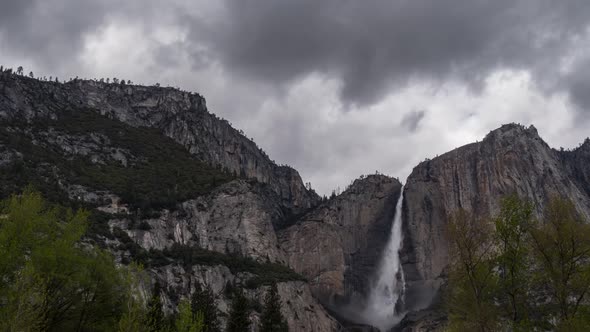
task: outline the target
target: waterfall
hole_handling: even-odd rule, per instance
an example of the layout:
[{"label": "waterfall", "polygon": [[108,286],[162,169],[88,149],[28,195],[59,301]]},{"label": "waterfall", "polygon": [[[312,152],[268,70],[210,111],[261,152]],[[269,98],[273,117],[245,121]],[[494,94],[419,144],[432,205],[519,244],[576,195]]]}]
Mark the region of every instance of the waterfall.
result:
[{"label": "waterfall", "polygon": [[397,203],[390,237],[380,262],[377,275],[371,289],[362,315],[367,323],[378,328],[382,331],[386,331],[399,322],[403,315],[403,296],[405,288],[405,280],[400,259],[399,252],[403,238],[402,229],[402,220],[403,186]]}]

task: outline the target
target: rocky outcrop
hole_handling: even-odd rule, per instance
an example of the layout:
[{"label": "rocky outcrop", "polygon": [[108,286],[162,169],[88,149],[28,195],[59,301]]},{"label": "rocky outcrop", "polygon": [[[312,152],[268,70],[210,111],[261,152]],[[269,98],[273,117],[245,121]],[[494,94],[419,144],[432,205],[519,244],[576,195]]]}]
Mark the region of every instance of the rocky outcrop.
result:
[{"label": "rocky outcrop", "polygon": [[168,248],[175,244],[197,247],[225,254],[243,256],[273,262],[285,263],[284,255],[278,246],[277,238],[272,225],[283,217],[278,198],[262,184],[243,180],[236,180],[221,186],[209,194],[181,203],[175,212],[165,211],[155,218],[142,219],[144,229],[131,226],[132,219],[125,219],[119,222],[112,222],[113,226],[118,226],[124,229],[129,229],[128,233],[141,247],[147,249],[160,249]]},{"label": "rocky outcrop", "polygon": [[571,199],[580,213],[590,218],[590,200],[585,183],[589,165],[584,163],[587,157],[586,146],[571,153],[570,158],[563,158],[559,152],[552,149],[541,139],[533,126],[527,128],[511,123],[489,133],[482,142],[467,145],[420,164],[413,171],[409,177],[405,188],[404,217],[404,238],[402,260],[408,287],[406,298],[408,307],[421,308],[428,305],[445,278],[445,269],[449,262],[447,241],[445,237],[445,228],[448,214],[460,208],[470,211],[481,218],[498,213],[501,198],[508,194],[515,193],[530,200],[534,204],[536,216],[540,216],[547,201],[553,194]]},{"label": "rocky outcrop", "polygon": [[[124,230],[135,244],[147,251],[169,249],[177,245],[208,250],[212,252],[225,254],[229,257],[248,258],[264,262],[285,263],[285,256],[278,244],[273,225],[275,219],[283,217],[278,196],[265,185],[254,181],[234,180],[217,188],[209,194],[181,203],[175,211],[163,211],[156,217],[136,220],[133,215],[119,213],[109,221],[110,227]],[[252,331],[257,331],[261,306],[268,287],[263,285],[248,286],[248,282],[256,276],[248,272],[232,272],[228,267],[221,264],[215,265],[195,265],[172,261],[170,264],[151,266],[148,271],[154,280],[158,280],[163,289],[162,297],[168,312],[174,311],[181,297],[189,297],[197,284],[210,287],[216,296],[216,304],[221,313],[222,323],[225,324],[231,300],[231,292],[225,287],[246,287],[245,295],[255,304],[255,310],[251,312]],[[278,288],[282,303],[282,310],[291,331],[308,331],[327,332],[336,330],[338,324],[314,297],[307,282],[294,280],[278,282]],[[121,259],[130,256],[119,239],[108,242],[108,246]],[[146,289],[147,294],[152,290]],[[103,210],[110,207],[104,206]]]},{"label": "rocky outcrop", "polygon": [[288,265],[308,278],[313,294],[327,305],[341,305],[352,299],[361,301],[366,294],[383,249],[389,237],[397,200],[401,192],[401,185],[398,180],[381,175],[371,175],[365,178],[357,180],[344,192],[305,215],[294,225],[279,232],[279,242],[286,255]]},{"label": "rocky outcrop", "polygon": [[565,167],[578,186],[580,188],[585,191],[586,194],[590,196],[590,139],[586,137],[586,140],[578,147],[570,151],[561,150],[559,154]]},{"label": "rocky outcrop", "polygon": [[[205,266],[195,265],[188,269],[180,265],[172,264],[159,269],[149,271],[163,287],[163,301],[168,311],[173,311],[180,297],[184,297],[192,292],[197,284],[209,287],[212,291],[216,299],[216,304],[219,309],[222,326],[225,326],[229,312],[231,300],[231,292],[227,288],[228,284],[240,285],[249,277],[243,274],[234,274],[225,266]],[[299,331],[322,332],[335,331],[338,325],[314,299],[306,283],[299,281],[283,282],[278,284],[278,291],[283,303],[281,309],[287,320],[290,331]],[[260,288],[246,290],[245,295],[255,306],[256,310],[251,312],[250,319],[252,323],[251,331],[258,331],[262,304],[269,287],[258,287]]]},{"label": "rocky outcrop", "polygon": [[289,167],[276,165],[255,143],[233,128],[228,121],[220,119],[207,111],[205,99],[198,94],[181,91],[179,89],[103,83],[86,80],[76,80],[66,83],[45,82],[21,76],[0,73],[0,119],[13,119],[17,118],[29,120],[42,118],[57,119],[63,110],[82,108],[86,108],[136,127],[154,127],[184,146],[201,160],[209,164],[243,177],[256,179],[261,182],[266,183],[281,197],[281,204],[288,214],[297,215],[318,204],[320,198],[316,193],[306,188],[297,171]]}]

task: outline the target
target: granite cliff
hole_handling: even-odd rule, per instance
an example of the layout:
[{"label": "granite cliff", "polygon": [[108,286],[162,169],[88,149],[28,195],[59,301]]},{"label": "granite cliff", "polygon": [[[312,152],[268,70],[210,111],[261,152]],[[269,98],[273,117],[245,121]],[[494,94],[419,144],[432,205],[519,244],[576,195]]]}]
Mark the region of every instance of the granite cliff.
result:
[{"label": "granite cliff", "polygon": [[300,218],[296,224],[279,232],[281,246],[285,252],[289,266],[309,279],[311,290],[324,304],[337,307],[353,301],[362,301],[365,297],[381,253],[389,237],[396,202],[401,192],[401,184],[398,180],[382,175],[370,175],[354,181],[352,185],[340,195],[321,205]]},{"label": "granite cliff", "polygon": [[[588,164],[589,140],[573,151],[558,151],[551,148],[541,139],[533,125],[527,128],[517,124],[509,124],[491,132],[480,142],[463,146],[433,159],[425,161],[416,166],[408,179],[405,187],[404,218],[404,240],[401,257],[407,282],[406,304],[409,308],[417,310],[429,306],[446,280],[445,269],[449,262],[447,241],[445,237],[445,230],[448,214],[461,207],[481,217],[494,216],[499,210],[500,199],[506,195],[514,193],[533,202],[535,216],[541,216],[545,205],[549,198],[556,195],[572,200],[578,211],[590,221],[589,168]],[[425,315],[408,317],[428,326],[423,320],[433,319]],[[435,314],[436,319],[442,318]]]},{"label": "granite cliff", "polygon": [[306,189],[297,171],[287,166],[278,166],[251,140],[232,127],[228,121],[221,119],[207,111],[205,99],[198,94],[181,91],[177,89],[130,85],[110,84],[87,80],[74,80],[64,84],[52,82],[45,82],[20,76],[3,74],[2,79],[2,90],[0,106],[0,119],[23,119],[27,121],[46,119],[57,120],[65,109],[90,109],[97,113],[110,119],[117,120],[133,127],[147,127],[156,129],[183,146],[198,159],[212,166],[217,167],[241,177],[254,178],[260,182],[268,184],[281,198],[281,203],[286,213],[299,214],[318,203],[319,198],[315,192]]},{"label": "granite cliff", "polygon": [[[305,185],[295,169],[275,164],[254,142],[208,111],[203,96],[169,88],[104,83],[78,79],[67,83],[47,82],[0,72],[0,199],[33,184],[53,201],[93,210],[87,240],[110,250],[122,265],[137,259],[163,287],[162,300],[167,311],[174,311],[180,298],[190,295],[196,284],[211,286],[221,313],[228,314],[228,287],[237,285],[247,289],[246,294],[253,304],[252,317],[256,331],[260,303],[270,284],[277,281],[285,315],[292,331],[334,331],[351,319],[350,310],[363,305],[389,235],[402,185],[397,179],[375,174],[355,180],[342,194],[325,201]],[[417,165],[405,183],[402,213],[403,241],[400,255],[407,284],[405,296],[406,317],[398,328],[405,331],[428,331],[442,328],[445,318],[439,304],[440,288],[445,286],[448,249],[445,233],[447,214],[461,207],[483,217],[497,213],[501,196],[514,192],[533,201],[536,215],[542,215],[544,205],[553,194],[571,198],[579,212],[590,218],[590,139],[571,151],[551,149],[539,136],[535,128],[511,124],[490,132],[481,142],[467,145]]]},{"label": "granite cliff", "polygon": [[338,325],[312,295],[306,279],[286,266],[287,260],[274,231],[319,204],[320,196],[305,187],[297,171],[287,166],[278,166],[254,143],[225,121],[208,112],[203,98],[199,95],[170,88],[109,84],[85,80],[76,80],[66,83],[46,82],[7,73],[0,73],[0,164],[1,196],[5,197],[31,183],[51,200],[73,207],[84,207],[93,211],[87,237],[89,241],[111,250],[119,262],[125,264],[133,260],[142,262],[152,278],[161,284],[163,305],[167,311],[174,311],[180,298],[189,296],[197,283],[213,289],[223,322],[227,316],[229,300],[228,287],[244,287],[252,305],[252,320],[256,329],[261,303],[270,283],[277,282],[285,316],[292,331],[333,331]]},{"label": "granite cliff", "polygon": [[[94,210],[88,236],[89,241],[110,249],[122,264],[137,260],[144,264],[152,277],[162,285],[163,304],[168,311],[173,311],[180,298],[189,295],[197,283],[211,287],[215,294],[220,311],[227,315],[229,299],[225,291],[230,284],[248,288],[247,295],[254,304],[261,302],[270,282],[278,282],[284,312],[292,331],[333,331],[340,325],[325,310],[364,296],[380,253],[387,239],[401,185],[397,180],[382,175],[372,175],[355,181],[342,195],[323,202],[315,192],[305,187],[297,171],[287,166],[278,166],[253,142],[225,121],[208,112],[203,98],[199,95],[168,88],[113,84],[84,80],[74,80],[67,83],[45,82],[4,72],[0,77],[0,138],[1,196],[5,197],[31,183],[51,199],[70,206]],[[254,309],[251,320],[257,321],[259,313]]]}]

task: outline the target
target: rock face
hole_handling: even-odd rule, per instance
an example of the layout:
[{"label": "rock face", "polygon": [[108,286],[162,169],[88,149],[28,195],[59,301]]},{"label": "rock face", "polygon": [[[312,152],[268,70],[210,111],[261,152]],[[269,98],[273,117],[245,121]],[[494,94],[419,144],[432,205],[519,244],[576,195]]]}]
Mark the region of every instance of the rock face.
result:
[{"label": "rock face", "polygon": [[[51,192],[65,192],[49,199],[77,206],[81,204],[100,212],[106,221],[92,221],[92,240],[108,248],[120,262],[142,258],[153,281],[158,279],[163,288],[162,298],[167,311],[174,311],[180,298],[189,296],[197,283],[211,287],[217,298],[216,304],[222,313],[227,314],[230,300],[225,287],[245,287],[247,296],[254,304],[262,302],[270,282],[277,282],[283,310],[291,331],[309,331],[326,332],[336,330],[337,323],[314,298],[307,282],[284,266],[287,262],[286,256],[278,241],[276,230],[286,227],[288,221],[317,205],[320,199],[314,192],[305,188],[298,173],[289,167],[277,166],[250,140],[231,127],[229,123],[207,112],[204,99],[198,95],[167,88],[116,85],[87,81],[79,81],[63,84],[39,81],[19,76],[0,73],[0,181],[11,185],[10,189],[0,188],[3,195],[18,191],[21,185],[26,185],[30,174]],[[140,208],[125,201],[117,192],[133,192],[113,182],[101,182],[105,177],[118,176],[120,181],[126,181],[133,167],[174,166],[175,160],[169,162],[146,152],[150,144],[162,144],[175,150],[188,164],[198,167],[204,163],[236,175],[237,179],[216,181],[216,172],[209,167],[189,170],[204,173],[203,181],[211,181],[209,190],[173,204],[171,208],[152,207],[149,213],[140,213]],[[200,250],[202,263],[166,254],[180,247],[184,250]],[[152,193],[155,197],[177,191],[176,184],[164,182]],[[261,305],[256,305],[251,313],[252,331],[257,331]],[[142,141],[137,128],[152,128],[148,136],[159,141]],[[75,125],[81,121],[89,122],[96,131],[77,130]],[[105,125],[117,125],[116,130],[103,130]]]},{"label": "rock face", "polygon": [[[98,236],[122,262],[136,257],[181,246],[222,254],[226,257],[247,257],[260,262],[274,262],[287,265],[307,278],[308,282],[281,278],[279,286],[284,303],[294,307],[285,314],[293,331],[328,331],[336,328],[336,324],[319,303],[335,308],[364,298],[389,235],[401,184],[395,179],[375,175],[356,181],[342,194],[319,206],[319,197],[304,186],[296,170],[275,165],[255,144],[222,120],[207,112],[204,99],[198,95],[167,88],[132,86],[84,81],[65,83],[43,82],[15,75],[0,75],[0,122],[11,124],[0,130],[0,144],[11,143],[0,150],[1,162],[8,165],[10,172],[17,172],[19,160],[23,158],[36,165],[31,155],[42,154],[41,163],[32,172],[44,172],[41,181],[55,181],[50,185],[65,191],[69,200],[89,204],[108,215],[108,229],[100,229]],[[174,204],[173,208],[156,210],[149,215],[140,214],[137,206],[129,206],[118,192],[134,192],[123,188],[110,188],[99,181],[79,183],[78,167],[90,167],[95,174],[116,167],[124,169],[107,175],[128,176],[126,169],[154,162],[154,155],[145,156],[142,146],[155,142],[137,142],[137,136],[146,133],[131,130],[146,127],[155,129],[159,135],[168,137],[189,152],[192,157],[180,156],[186,159],[192,158],[235,174],[241,179],[215,185],[211,191]],[[153,279],[158,279],[166,290],[162,296],[173,311],[180,297],[188,296],[196,283],[207,284],[218,294],[227,283],[245,283],[253,277],[222,264],[203,265],[171,261],[149,266]],[[75,130],[77,121],[97,122],[87,130]],[[254,299],[264,292],[264,286],[256,285],[248,293]],[[177,190],[173,185],[156,189],[163,194]],[[227,299],[219,294],[219,309],[226,310]],[[118,127],[114,132],[101,130],[106,124]],[[19,135],[19,142],[12,142],[13,133]],[[134,144],[123,145],[134,136]],[[59,126],[62,121],[69,121],[69,126]],[[78,165],[79,158],[89,161]]]},{"label": "rock face", "polygon": [[[163,294],[163,301],[168,310],[173,310],[180,296],[187,292],[193,292],[196,284],[206,285],[211,289],[216,299],[216,305],[220,309],[222,325],[225,325],[231,303],[231,299],[228,295],[227,283],[239,284],[245,280],[248,276],[240,274],[234,274],[225,266],[203,266],[195,265],[188,269],[180,265],[168,265],[161,269],[151,271],[165,288]],[[282,311],[287,320],[290,331],[307,331],[314,332],[335,331],[336,323],[315,300],[312,296],[305,282],[295,281],[278,284],[279,295],[283,301]],[[263,304],[268,287],[262,287],[246,291],[244,295],[259,307]],[[261,312],[253,311],[250,316],[253,332],[258,330]],[[149,293],[150,289],[145,291]]]},{"label": "rock face", "polygon": [[166,211],[156,218],[142,220],[149,225],[149,230],[133,229],[127,224],[117,224],[124,229],[130,229],[129,233],[132,239],[142,247],[146,249],[162,249],[170,247],[174,244],[193,246],[230,255],[245,256],[272,262],[285,263],[284,255],[278,246],[277,238],[272,225],[279,219],[283,217],[278,197],[273,197],[273,192],[269,190],[264,190],[265,185],[243,180],[236,180],[223,185],[209,194],[181,203],[178,209],[173,212]]},{"label": "rock face", "polygon": [[[283,218],[279,197],[267,185],[252,181],[234,180],[219,187],[209,194],[181,203],[176,211],[164,211],[156,218],[148,218],[140,220],[145,226],[138,228],[131,223],[138,223],[128,216],[111,220],[109,225],[123,229],[132,240],[143,249],[147,250],[171,248],[176,244],[225,254],[229,257],[248,257],[256,260],[286,264],[285,255],[280,246],[273,226],[277,219]],[[165,287],[162,298],[169,311],[173,311],[180,298],[187,296],[193,291],[196,284],[210,287],[216,296],[216,303],[222,315],[222,324],[225,324],[232,296],[226,290],[227,285],[247,285],[253,275],[247,272],[233,272],[225,265],[195,265],[189,266],[179,263],[172,263],[157,267],[150,267],[149,273]],[[293,280],[278,282],[278,289],[283,303],[282,310],[291,331],[311,331],[324,332],[337,330],[337,323],[314,297],[307,282]],[[247,287],[245,294],[253,303],[262,304],[268,287],[263,285],[254,287]],[[251,314],[252,331],[257,331],[261,312],[254,310]],[[122,245],[118,242],[109,244],[111,249],[122,257],[129,253],[117,251]]]},{"label": "rock face", "polygon": [[297,171],[289,167],[276,165],[255,143],[233,128],[228,121],[220,119],[207,111],[205,99],[200,95],[171,88],[165,88],[115,84],[107,84],[94,81],[78,80],[63,84],[51,82],[44,82],[16,75],[0,74],[0,118],[8,119],[21,118],[29,120],[41,118],[56,119],[61,110],[76,108],[87,108],[135,127],[154,127],[184,146],[201,160],[243,177],[254,178],[261,182],[269,184],[281,198],[281,204],[287,213],[297,215],[316,205],[320,198],[315,192],[306,189]]},{"label": "rock face", "polygon": [[[189,296],[197,283],[211,287],[217,298],[217,306],[224,313],[228,313],[227,285],[246,285],[255,278],[276,281],[283,304],[282,309],[292,331],[334,331],[340,326],[323,307],[335,313],[353,303],[362,305],[390,233],[396,206],[402,187],[398,180],[380,175],[373,175],[357,180],[341,195],[322,203],[316,193],[306,188],[295,169],[277,165],[254,143],[228,123],[207,111],[205,100],[199,95],[168,88],[123,85],[77,80],[63,84],[0,73],[0,196],[4,197],[24,186],[31,177],[56,194],[52,200],[90,207],[103,217],[92,225],[93,239],[110,249],[121,262],[134,256],[151,255],[148,268],[153,280],[159,280],[164,288],[163,298],[168,311],[174,310],[179,298]],[[405,306],[409,313],[396,329],[401,331],[438,330],[444,324],[445,316],[437,306],[440,286],[444,285],[449,258],[445,229],[449,213],[461,207],[481,217],[497,214],[501,197],[514,192],[533,201],[536,216],[542,215],[545,202],[555,194],[571,199],[579,212],[590,220],[590,139],[572,151],[553,151],[538,135],[536,129],[512,124],[493,131],[481,142],[467,145],[415,166],[404,188],[402,263],[406,281]],[[136,168],[153,177],[181,179],[175,183],[163,181],[162,187],[141,187],[143,196],[152,204],[154,196],[182,197],[172,202],[166,201],[143,215],[137,197],[123,195],[138,192],[120,183],[145,182],[132,176]],[[247,286],[246,294],[254,303],[260,302],[268,288],[263,281]],[[195,264],[193,257],[165,256],[167,251],[188,249],[208,256]],[[152,146],[164,147],[175,153],[174,161],[161,159],[162,150],[152,150]],[[77,121],[90,121],[96,130],[76,130]],[[183,197],[177,188],[184,179],[191,183]],[[256,330],[260,312],[255,310],[250,314]],[[273,270],[267,275],[258,275],[260,266]],[[202,171],[202,177],[181,177]],[[58,125],[64,119],[69,121],[69,127]],[[112,125],[114,130],[100,130]]]},{"label": "rock face", "polygon": [[573,150],[569,151],[560,151],[559,154],[565,167],[576,183],[578,187],[585,191],[586,194],[590,196],[590,167],[587,165],[590,165],[590,139],[588,137],[580,146]]},{"label": "rock face", "polygon": [[342,305],[352,299],[361,300],[366,295],[382,251],[389,237],[397,200],[401,192],[401,184],[398,180],[381,175],[371,175],[365,178],[357,180],[343,193],[305,215],[294,225],[279,232],[279,241],[285,253],[289,266],[309,279],[313,294],[327,305]]},{"label": "rock face", "polygon": [[445,228],[448,214],[457,209],[462,208],[482,217],[493,215],[499,211],[500,198],[508,194],[514,193],[531,200],[535,207],[535,215],[542,215],[545,204],[550,197],[557,195],[569,198],[586,218],[590,217],[590,197],[588,193],[588,156],[589,144],[585,144],[576,150],[569,152],[559,152],[550,148],[538,135],[534,127],[525,128],[519,125],[512,124],[503,126],[487,135],[482,142],[467,145],[420,164],[413,171],[409,177],[405,188],[404,217],[404,238],[402,260],[408,286],[407,301],[408,306],[418,309],[428,305],[445,278],[445,269],[449,262],[447,241],[445,237]]}]

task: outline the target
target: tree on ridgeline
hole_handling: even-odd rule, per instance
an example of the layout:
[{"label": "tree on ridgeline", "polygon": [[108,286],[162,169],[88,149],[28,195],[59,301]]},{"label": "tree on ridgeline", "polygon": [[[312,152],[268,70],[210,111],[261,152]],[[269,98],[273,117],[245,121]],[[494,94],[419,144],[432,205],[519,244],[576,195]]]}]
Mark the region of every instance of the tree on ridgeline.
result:
[{"label": "tree on ridgeline", "polygon": [[19,75],[23,75],[23,67],[21,66],[20,65],[17,69],[17,70],[16,74]]}]

